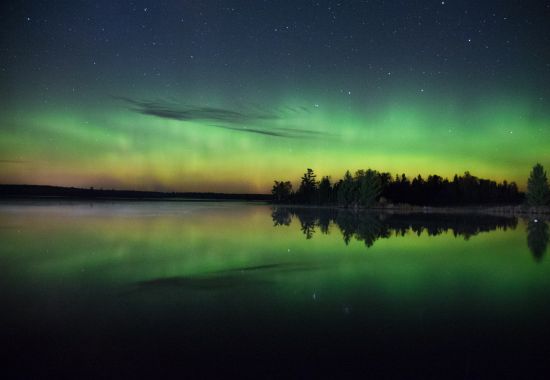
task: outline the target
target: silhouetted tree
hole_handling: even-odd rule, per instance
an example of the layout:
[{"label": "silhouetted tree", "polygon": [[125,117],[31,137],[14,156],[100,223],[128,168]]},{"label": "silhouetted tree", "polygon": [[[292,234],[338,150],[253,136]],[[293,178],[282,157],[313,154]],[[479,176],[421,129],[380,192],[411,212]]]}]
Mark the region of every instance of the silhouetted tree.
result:
[{"label": "silhouetted tree", "polygon": [[378,199],[380,195],[381,191],[381,179],[377,172],[370,169],[366,171],[359,171],[356,176],[356,179],[358,183],[359,191],[358,198],[359,204],[365,207],[370,207],[374,205]]},{"label": "silhouetted tree", "polygon": [[324,176],[320,182],[318,191],[319,193],[319,203],[323,205],[325,204],[329,204],[331,202],[332,198],[332,188],[329,177],[328,176]]},{"label": "silhouetted tree", "polygon": [[[315,179],[315,175],[312,169],[308,169],[302,178],[299,190],[294,194],[274,186],[273,196],[276,203],[281,201],[277,196],[281,190],[284,194],[283,198],[288,197],[290,202],[312,204],[337,204],[343,207],[353,207],[357,206],[370,207],[380,200],[381,196],[393,203],[400,204],[450,206],[485,204],[497,205],[512,204],[519,204],[524,198],[524,194],[519,191],[517,185],[513,182],[509,183],[505,181],[498,183],[494,181],[476,177],[466,171],[463,176],[455,175],[451,181],[436,175],[429,175],[426,181],[420,174],[411,181],[403,174],[394,178],[388,173],[380,173],[373,170],[358,170],[353,177],[348,170],[342,179],[337,182],[331,187],[329,178],[325,177],[318,183]],[[543,180],[539,180],[543,189],[545,182],[547,190],[548,184]],[[539,176],[546,178],[543,170]]]},{"label": "silhouetted tree", "polygon": [[318,184],[316,180],[316,176],[313,169],[308,168],[305,174],[302,176],[300,186],[298,190],[296,195],[299,201],[306,203],[312,204],[317,203],[317,198]]},{"label": "silhouetted tree", "polygon": [[426,195],[425,191],[424,193],[425,182],[421,175],[418,175],[417,177],[412,180],[411,185],[410,194],[411,192],[411,201],[413,204],[417,204],[421,205],[425,204],[424,199]]},{"label": "silhouetted tree", "polygon": [[290,200],[292,193],[292,186],[291,182],[287,181],[275,181],[271,192],[273,196],[274,201],[279,202],[287,202]]},{"label": "silhouetted tree", "polygon": [[339,186],[337,196],[338,204],[342,205],[342,206],[346,207],[352,204],[354,200],[354,181],[352,176],[350,172],[346,170],[344,177]]},{"label": "silhouetted tree", "polygon": [[479,199],[478,194],[478,189],[479,185],[478,178],[470,174],[470,172],[466,171],[461,179],[460,184],[460,189],[463,196],[463,202],[466,204],[473,204],[478,203]]},{"label": "silhouetted tree", "polygon": [[546,172],[541,164],[537,163],[533,168],[531,172],[528,180],[527,191],[527,200],[530,205],[536,206],[540,206],[548,204],[549,200],[550,192]]}]

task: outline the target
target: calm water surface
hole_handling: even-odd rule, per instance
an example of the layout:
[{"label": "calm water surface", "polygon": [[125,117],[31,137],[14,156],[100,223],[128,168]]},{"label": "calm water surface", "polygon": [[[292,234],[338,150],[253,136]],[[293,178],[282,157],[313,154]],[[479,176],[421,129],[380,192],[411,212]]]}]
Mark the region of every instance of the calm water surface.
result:
[{"label": "calm water surface", "polygon": [[261,204],[202,202],[140,202],[90,203],[0,203],[1,328],[5,362],[16,376],[39,375],[65,371],[74,376],[139,373],[166,373],[177,368],[182,376],[231,371],[246,376],[291,374],[307,377],[320,370],[338,374],[362,374],[391,375],[397,371],[409,377],[434,377],[485,378],[495,376],[545,375],[550,349],[550,259],[545,257],[550,233],[546,221],[474,215],[397,215],[357,214],[341,211],[275,208]]}]

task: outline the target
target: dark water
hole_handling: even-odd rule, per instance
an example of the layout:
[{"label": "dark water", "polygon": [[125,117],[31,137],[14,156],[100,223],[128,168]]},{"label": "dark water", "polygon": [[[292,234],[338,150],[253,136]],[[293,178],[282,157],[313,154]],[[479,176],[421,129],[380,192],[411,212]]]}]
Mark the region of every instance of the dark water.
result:
[{"label": "dark water", "polygon": [[289,209],[242,203],[47,203],[0,204],[1,332],[4,367],[13,377],[68,375],[72,377],[134,375],[195,377],[233,373],[243,377],[289,376],[310,378],[318,375],[429,378],[546,377],[550,355],[550,259],[546,256],[550,230],[546,221],[475,215],[383,215],[312,209]]}]

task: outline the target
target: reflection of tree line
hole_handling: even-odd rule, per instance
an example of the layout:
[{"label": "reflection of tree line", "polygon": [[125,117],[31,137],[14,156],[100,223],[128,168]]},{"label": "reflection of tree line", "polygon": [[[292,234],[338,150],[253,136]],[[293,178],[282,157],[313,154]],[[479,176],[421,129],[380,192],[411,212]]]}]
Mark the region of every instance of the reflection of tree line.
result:
[{"label": "reflection of tree line", "polygon": [[[479,214],[474,216],[465,214],[431,214],[427,216],[423,214],[392,214],[357,212],[340,209],[307,208],[291,207],[273,207],[272,212],[272,217],[275,226],[290,225],[293,218],[297,218],[306,239],[311,239],[318,229],[322,234],[328,234],[331,222],[337,226],[346,244],[350,242],[352,238],[364,242],[367,247],[372,246],[377,239],[404,235],[410,231],[418,235],[425,232],[432,237],[450,231],[455,237],[461,236],[467,239],[480,233],[500,229],[516,228],[518,221],[516,217],[499,216]],[[528,246],[537,261],[541,259],[546,249],[550,237],[548,225],[543,221],[534,219],[528,222]]]},{"label": "reflection of tree line", "polygon": [[527,229],[527,243],[529,248],[532,253],[535,260],[540,261],[545,253],[550,237],[549,229],[548,224],[541,220],[533,219],[528,222]]}]

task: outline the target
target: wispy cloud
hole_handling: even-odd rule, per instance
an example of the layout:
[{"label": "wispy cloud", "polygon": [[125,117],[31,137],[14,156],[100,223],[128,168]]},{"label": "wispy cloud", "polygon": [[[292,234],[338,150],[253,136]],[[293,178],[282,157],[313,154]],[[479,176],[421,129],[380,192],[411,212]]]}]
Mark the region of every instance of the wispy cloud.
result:
[{"label": "wispy cloud", "polygon": [[297,115],[311,112],[307,107],[287,107],[277,111],[260,110],[248,111],[237,111],[223,108],[202,106],[189,106],[166,102],[143,101],[125,97],[114,97],[125,102],[130,105],[130,110],[140,114],[181,121],[192,121],[215,122],[212,124],[208,123],[207,125],[228,130],[257,134],[274,137],[293,138],[317,138],[334,136],[324,132],[308,129],[288,127],[280,127],[280,123],[288,122]]},{"label": "wispy cloud", "polygon": [[229,130],[245,132],[252,133],[260,134],[269,136],[282,137],[298,137],[291,134],[274,131],[244,127],[237,127],[226,125],[210,125],[213,127],[221,128]]},{"label": "wispy cloud", "polygon": [[228,109],[214,107],[198,106],[187,106],[164,102],[141,101],[125,97],[115,97],[128,103],[133,107],[132,110],[139,113],[165,118],[184,121],[191,121],[195,120],[212,121],[232,123],[241,123],[265,120],[277,120],[281,117],[273,113],[257,112],[240,112]]}]

